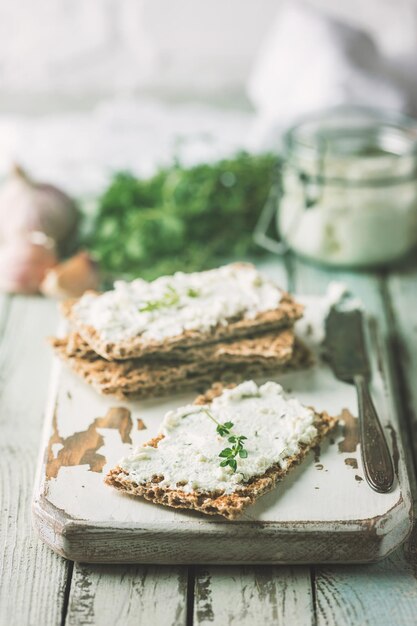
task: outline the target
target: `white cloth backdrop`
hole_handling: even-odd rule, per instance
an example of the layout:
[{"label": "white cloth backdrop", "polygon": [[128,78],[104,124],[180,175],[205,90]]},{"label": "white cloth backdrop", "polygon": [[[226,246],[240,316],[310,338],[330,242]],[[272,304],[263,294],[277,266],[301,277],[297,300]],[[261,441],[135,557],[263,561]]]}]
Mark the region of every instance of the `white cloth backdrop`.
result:
[{"label": "white cloth backdrop", "polygon": [[42,94],[75,96],[123,93],[138,89],[184,96],[221,94],[225,91],[242,93],[252,60],[276,11],[276,0],[110,0],[0,0],[0,88],[3,94],[38,96]]},{"label": "white cloth backdrop", "polygon": [[334,2],[330,0],[286,0],[281,6],[257,55],[248,84],[248,91],[257,113],[257,121],[252,133],[255,145],[274,145],[283,129],[299,117],[312,111],[338,105],[354,104],[380,107],[417,116],[417,3],[413,0],[354,0]]},{"label": "white cloth backdrop", "polygon": [[181,153],[186,161],[217,157],[240,147],[274,147],[282,127],[309,110],[342,102],[374,103],[417,114],[417,0],[204,0],[12,0],[0,0],[0,176],[4,174],[13,159],[23,162],[34,174],[65,185],[81,193],[94,192],[105,184],[110,172],[121,167],[149,173],[157,163],[167,163],[182,142]]}]

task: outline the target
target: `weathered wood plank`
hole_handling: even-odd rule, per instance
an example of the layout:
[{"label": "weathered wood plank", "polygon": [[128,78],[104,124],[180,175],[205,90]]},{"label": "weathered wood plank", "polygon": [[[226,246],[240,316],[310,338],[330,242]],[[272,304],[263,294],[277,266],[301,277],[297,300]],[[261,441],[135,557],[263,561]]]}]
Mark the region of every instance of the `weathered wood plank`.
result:
[{"label": "weathered wood plank", "polygon": [[[403,406],[408,422],[408,436],[414,459],[414,467],[417,473],[417,389],[415,383],[417,376],[417,268],[415,263],[409,268],[392,274],[388,279],[387,295],[394,333],[393,348],[395,361],[400,378],[400,388],[403,399]],[[417,577],[417,525],[416,523],[413,532],[406,546],[406,557],[412,565]],[[417,504],[415,512],[417,515]]]},{"label": "weathered wood plank", "polygon": [[266,626],[275,626],[297,624],[297,626],[309,626],[314,624],[314,616],[309,567],[272,567],[268,566],[244,567],[227,567],[213,567],[197,568],[195,584],[194,623],[199,626],[222,626],[236,624],[240,626],[251,626],[256,623]]},{"label": "weathered wood plank", "polygon": [[99,565],[91,566],[75,564],[66,622],[70,626],[113,626],[118,623],[127,626],[140,624],[164,626],[182,626],[186,624],[187,608],[187,567],[148,566],[113,566]]},{"label": "weathered wood plank", "polygon": [[385,331],[387,328],[387,324],[382,295],[383,281],[381,277],[377,274],[341,271],[310,265],[299,259],[293,258],[292,262],[293,266],[293,276],[295,288],[297,292],[305,294],[321,294],[325,293],[327,286],[333,281],[344,283],[354,294],[362,300],[368,312],[377,318],[379,323]]},{"label": "weathered wood plank", "polygon": [[380,563],[365,566],[333,567],[317,568],[316,576],[317,626],[380,626],[412,626],[416,625],[417,607],[417,578],[412,566],[404,558],[403,549],[400,549]]},{"label": "weathered wood plank", "polygon": [[34,476],[45,403],[45,397],[50,365],[50,357],[44,337],[54,329],[56,321],[55,304],[39,298],[11,298],[3,297],[0,301],[0,428],[2,435],[0,442],[0,543],[0,623],[19,626],[43,624],[47,626],[60,624],[64,603],[68,564],[54,554],[35,537],[31,529],[30,510]]},{"label": "weathered wood plank", "polygon": [[[417,590],[416,567],[407,561],[404,555],[404,547],[400,547],[396,552],[380,563],[365,566],[361,565],[347,567],[335,566],[324,566],[316,569],[314,575],[317,623],[328,626],[333,625],[353,626],[357,624],[387,626],[415,624],[417,612]],[[299,260],[294,260],[295,289],[304,293],[321,293],[331,280],[339,280],[346,283],[351,290],[363,301],[367,311],[377,318],[380,327],[386,336],[391,336],[393,332],[390,313],[386,305],[386,282],[383,276],[369,274],[340,272],[320,269],[306,264]],[[417,294],[408,286],[405,290],[408,296],[408,307],[417,308]],[[404,338],[409,336],[411,320],[409,316],[403,323]],[[398,406],[402,407],[404,398],[400,396],[397,400]],[[398,286],[398,280],[392,283],[392,287]],[[403,305],[397,309],[405,309]],[[397,383],[396,388],[401,389]]]},{"label": "weathered wood plank", "polygon": [[417,266],[406,271],[391,275],[388,282],[388,291],[396,341],[394,345],[396,361],[401,373],[403,382],[402,390],[405,401],[405,407],[410,423],[410,432],[416,466],[417,469],[417,388],[415,383],[417,375]]},{"label": "weathered wood plank", "polygon": [[33,477],[36,459],[36,455],[31,447],[0,446],[0,505],[1,509],[0,570],[0,623],[19,626],[26,625],[60,625],[67,574],[67,563],[54,554],[34,536],[31,530],[30,509]]},{"label": "weathered wood plank", "polygon": [[57,321],[56,302],[36,297],[28,298],[16,297],[4,299],[7,310],[7,316],[3,315],[0,328],[0,427],[7,437],[7,442],[23,443],[37,446],[40,439],[40,430],[43,425],[45,402],[49,381],[49,376],[52,360],[52,355],[46,339],[55,329]]}]

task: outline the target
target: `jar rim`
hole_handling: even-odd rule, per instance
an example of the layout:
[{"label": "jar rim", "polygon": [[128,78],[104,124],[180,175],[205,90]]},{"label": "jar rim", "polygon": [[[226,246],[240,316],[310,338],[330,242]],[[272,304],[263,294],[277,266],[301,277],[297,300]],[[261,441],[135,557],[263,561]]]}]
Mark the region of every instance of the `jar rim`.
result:
[{"label": "jar rim", "polygon": [[[302,118],[285,132],[283,139],[286,160],[299,170],[300,175],[316,183],[359,186],[390,185],[417,179],[417,120],[404,115],[377,108],[357,106],[338,106],[316,112]],[[361,163],[372,162],[373,177],[364,178],[362,170],[356,175],[350,175],[345,178],[327,174],[324,167],[333,161],[347,165],[355,160]],[[387,158],[394,159],[403,166],[402,174],[387,175]]]},{"label": "jar rim", "polygon": [[[410,149],[401,154],[417,152],[417,120],[411,117],[397,112],[375,107],[341,105],[316,111],[301,118],[284,132],[284,144],[286,145],[298,142],[302,145],[313,150],[317,147],[317,143],[306,144],[302,142],[309,138],[318,140],[322,134],[313,129],[313,133],[303,135],[310,125],[321,124],[324,129],[336,130],[340,132],[353,131],[345,124],[359,123],[362,117],[363,127],[356,126],[355,130],[363,130],[367,126],[373,130],[377,127],[384,129],[394,129],[401,133],[408,142]],[[344,121],[345,127],[340,126],[342,118]],[[373,126],[369,127],[371,122]]]}]

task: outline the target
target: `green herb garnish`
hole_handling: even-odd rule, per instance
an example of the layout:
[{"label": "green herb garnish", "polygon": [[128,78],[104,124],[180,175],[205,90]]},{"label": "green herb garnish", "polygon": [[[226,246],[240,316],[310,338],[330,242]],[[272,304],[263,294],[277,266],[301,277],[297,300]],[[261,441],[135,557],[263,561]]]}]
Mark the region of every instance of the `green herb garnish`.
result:
[{"label": "green herb garnish", "polygon": [[141,179],[128,172],[119,172],[110,180],[107,188],[98,200],[94,213],[85,215],[85,235],[81,243],[91,251],[103,270],[109,274],[130,278],[140,276],[148,280],[180,270],[189,272],[212,268],[227,260],[262,253],[262,249],[253,242],[253,230],[269,193],[273,180],[277,178],[276,156],[271,154],[251,155],[243,152],[232,157],[215,162],[186,167],[177,161],[170,167],[158,170],[151,178]]},{"label": "green herb garnish", "polygon": [[247,450],[244,447],[243,441],[244,441],[248,438],[244,436],[232,436],[228,438],[229,442],[235,444],[231,447],[227,447],[220,452],[219,457],[225,457],[223,461],[221,461],[220,465],[221,467],[230,466],[235,472],[237,468],[237,463],[236,459],[239,455],[240,458],[247,458],[248,454]]},{"label": "green herb garnish", "polygon": [[180,298],[179,294],[173,287],[169,285],[164,295],[158,300],[149,300],[143,305],[139,308],[139,312],[151,312],[163,308],[167,308],[172,307],[178,305]]},{"label": "green herb garnish", "polygon": [[228,442],[234,445],[233,446],[224,448],[219,455],[223,460],[220,463],[220,467],[230,466],[234,473],[237,469],[237,458],[247,458],[248,454],[247,450],[244,447],[244,442],[248,438],[243,435],[234,435],[231,431],[234,425],[233,423],[229,421],[222,424],[218,422],[208,410],[204,409],[206,413],[217,426],[216,430],[219,435],[223,437],[228,436]]}]

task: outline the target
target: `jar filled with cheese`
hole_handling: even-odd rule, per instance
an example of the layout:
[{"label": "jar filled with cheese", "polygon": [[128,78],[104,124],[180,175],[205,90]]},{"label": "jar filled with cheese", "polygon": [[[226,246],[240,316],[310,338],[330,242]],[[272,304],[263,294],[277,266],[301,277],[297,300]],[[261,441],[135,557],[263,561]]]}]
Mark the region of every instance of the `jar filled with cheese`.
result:
[{"label": "jar filled with cheese", "polygon": [[[417,122],[408,118],[366,108],[336,108],[305,120],[290,129],[284,136],[284,158],[281,166],[276,190],[272,193],[258,224],[255,235],[258,242],[270,249],[281,252],[289,248],[307,258],[333,266],[364,267],[388,264],[402,257],[417,244]],[[275,218],[279,235],[279,243],[266,235],[268,225]]]}]

